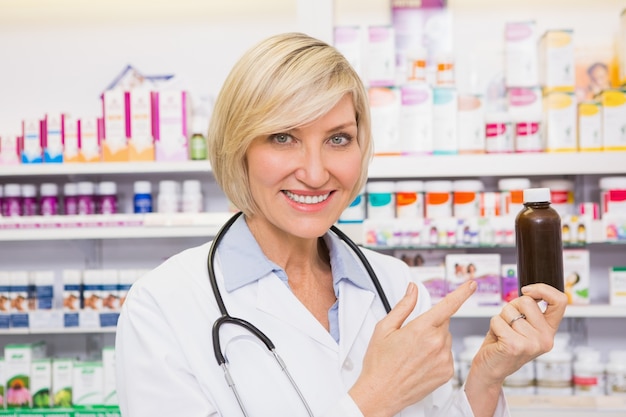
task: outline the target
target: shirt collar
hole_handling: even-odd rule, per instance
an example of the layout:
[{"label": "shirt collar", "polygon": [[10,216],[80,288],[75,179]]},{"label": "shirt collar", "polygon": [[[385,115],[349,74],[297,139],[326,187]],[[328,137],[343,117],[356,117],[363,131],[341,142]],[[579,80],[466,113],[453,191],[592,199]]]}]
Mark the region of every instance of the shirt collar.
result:
[{"label": "shirt collar", "polygon": [[[277,273],[281,278],[286,275],[280,267],[265,256],[247,225],[244,216],[240,216],[225,234],[219,244],[218,251],[220,258],[220,263],[224,278],[225,289],[230,292],[256,281],[272,272]],[[369,277],[358,259],[335,233],[326,233],[323,238],[328,247],[333,276],[333,284],[337,295],[340,280],[345,280],[358,287],[374,291],[376,291]]]}]

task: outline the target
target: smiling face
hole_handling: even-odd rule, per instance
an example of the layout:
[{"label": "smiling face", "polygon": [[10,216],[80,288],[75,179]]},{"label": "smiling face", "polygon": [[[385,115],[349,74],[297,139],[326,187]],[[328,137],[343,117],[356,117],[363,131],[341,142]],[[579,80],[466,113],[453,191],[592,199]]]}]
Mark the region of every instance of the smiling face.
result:
[{"label": "smiling face", "polygon": [[259,209],[248,221],[256,228],[267,230],[276,229],[290,235],[302,238],[316,238],[324,234],[349,204],[354,189],[361,175],[362,152],[357,141],[357,123],[351,95],[346,95],[325,115],[310,123],[291,130],[257,138],[251,144],[246,153],[248,169],[248,178],[252,196]]}]

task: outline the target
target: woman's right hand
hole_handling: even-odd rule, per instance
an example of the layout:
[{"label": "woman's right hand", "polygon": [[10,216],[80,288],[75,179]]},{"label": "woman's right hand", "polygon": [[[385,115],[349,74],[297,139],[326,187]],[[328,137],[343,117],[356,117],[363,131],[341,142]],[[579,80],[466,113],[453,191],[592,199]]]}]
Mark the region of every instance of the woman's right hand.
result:
[{"label": "woman's right hand", "polygon": [[449,329],[450,318],[475,291],[477,284],[470,280],[457,288],[429,310],[402,326],[417,304],[418,290],[416,284],[410,283],[404,296],[385,318],[377,324],[369,344],[364,360],[361,374],[349,393],[365,417],[384,417],[393,416],[408,406],[419,401],[452,378],[454,371],[452,352],[452,339]]}]

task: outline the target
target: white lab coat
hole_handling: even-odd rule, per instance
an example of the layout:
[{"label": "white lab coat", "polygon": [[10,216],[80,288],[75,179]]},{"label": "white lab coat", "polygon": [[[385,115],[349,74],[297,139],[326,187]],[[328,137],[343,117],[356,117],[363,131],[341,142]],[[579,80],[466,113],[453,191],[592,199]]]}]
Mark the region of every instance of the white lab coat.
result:
[{"label": "white lab coat", "polygon": [[[116,344],[117,392],[123,417],[176,417],[242,416],[242,412],[215,359],[212,342],[212,325],[220,315],[209,283],[206,265],[209,243],[174,256],[136,282],[131,289],[118,323]],[[218,252],[215,268],[223,299],[231,315],[249,321],[270,337],[315,416],[334,417],[363,417],[347,393],[361,371],[362,360],[375,325],[385,314],[384,308],[373,292],[345,282],[340,283],[341,298],[339,315],[340,343],[336,342],[276,275],[271,273],[256,282],[230,292],[224,290]],[[307,415],[298,395],[262,343],[238,326],[224,325],[220,333],[221,348],[230,365],[231,373],[249,416],[295,417]],[[450,384],[446,384],[419,403],[404,410],[399,416],[420,417],[424,416],[469,417],[472,413],[464,393],[452,390]],[[409,279],[408,267],[400,261],[366,249],[367,256],[383,283],[383,287],[392,306],[404,295]],[[430,301],[425,288],[421,286],[415,316],[429,308]],[[508,415],[502,394],[496,416]]]}]

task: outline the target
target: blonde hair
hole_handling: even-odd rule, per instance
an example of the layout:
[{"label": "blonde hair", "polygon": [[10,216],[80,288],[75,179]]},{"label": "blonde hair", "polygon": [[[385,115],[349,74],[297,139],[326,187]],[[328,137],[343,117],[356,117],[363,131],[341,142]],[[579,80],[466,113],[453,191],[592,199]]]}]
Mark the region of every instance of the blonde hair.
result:
[{"label": "blonde hair", "polygon": [[255,214],[257,207],[250,192],[246,156],[246,151],[255,138],[285,131],[310,123],[330,111],[342,97],[349,93],[352,97],[358,129],[357,139],[362,153],[361,176],[352,193],[351,202],[363,187],[367,179],[367,169],[373,152],[367,92],[357,74],[342,54],[333,47],[321,41],[300,33],[287,33],[268,38],[247,51],[235,65],[226,79],[217,98],[209,128],[208,139],[209,157],[214,175],[219,185],[233,204],[247,215]]}]

